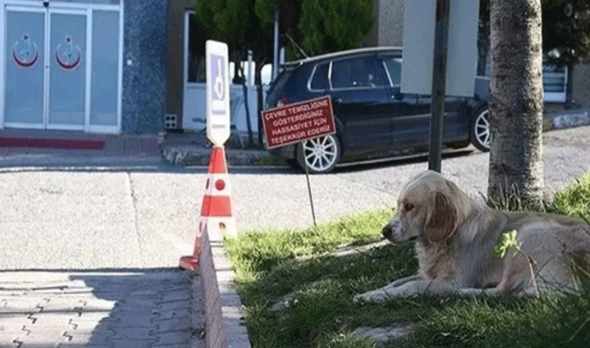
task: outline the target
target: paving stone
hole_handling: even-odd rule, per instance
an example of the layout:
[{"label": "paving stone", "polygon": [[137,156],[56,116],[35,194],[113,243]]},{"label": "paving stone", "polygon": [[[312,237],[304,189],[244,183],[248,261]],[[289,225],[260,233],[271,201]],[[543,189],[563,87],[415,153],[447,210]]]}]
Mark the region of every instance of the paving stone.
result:
[{"label": "paving stone", "polygon": [[154,329],[150,326],[136,327],[128,327],[119,325],[114,328],[114,334],[111,338],[114,340],[125,339],[146,339],[152,337],[151,332]]},{"label": "paving stone", "polygon": [[80,311],[85,312],[107,311],[111,311],[116,305],[116,301],[100,299],[94,298],[96,299],[92,299],[84,301],[78,307]]},{"label": "paving stone", "polygon": [[112,336],[113,332],[105,330],[94,332],[80,332],[70,331],[65,333],[64,335],[67,339],[67,344],[84,345],[88,344],[101,345],[109,345],[109,340]]},{"label": "paving stone", "polygon": [[120,312],[114,319],[115,325],[119,326],[132,327],[140,327],[147,326],[151,325],[152,318],[150,316],[140,315],[131,315],[127,314],[122,316]]},{"label": "paving stone", "polygon": [[189,343],[191,336],[190,332],[188,331],[179,331],[171,332],[156,334],[157,339],[158,337],[158,344],[172,344]]},{"label": "paving stone", "polygon": [[191,323],[191,319],[188,315],[184,317],[180,317],[171,319],[161,320],[155,321],[154,324],[156,327],[154,333],[161,333],[166,332],[177,331],[190,330],[192,326]]},{"label": "paving stone", "polygon": [[19,337],[23,334],[22,330],[0,330],[0,347],[4,348],[5,347],[10,347],[18,345],[14,342],[15,339]]},{"label": "paving stone", "polygon": [[79,282],[68,287],[67,281],[49,283],[29,281],[22,287],[28,290],[5,289],[0,299],[0,348],[44,348],[57,347],[118,348],[150,347],[187,348],[191,347],[191,325],[193,313],[191,307],[202,302],[192,302],[191,279],[182,273],[163,272],[159,275],[149,276],[142,273],[110,282],[108,273],[98,278],[102,281],[87,280],[91,287]]},{"label": "paving stone", "polygon": [[181,308],[183,309],[179,309],[167,311],[160,312],[159,310],[158,320],[165,320],[174,318],[190,316],[191,312],[190,308]]},{"label": "paving stone", "polygon": [[156,341],[152,339],[148,340],[114,340],[110,342],[111,348],[148,348],[152,346]]}]

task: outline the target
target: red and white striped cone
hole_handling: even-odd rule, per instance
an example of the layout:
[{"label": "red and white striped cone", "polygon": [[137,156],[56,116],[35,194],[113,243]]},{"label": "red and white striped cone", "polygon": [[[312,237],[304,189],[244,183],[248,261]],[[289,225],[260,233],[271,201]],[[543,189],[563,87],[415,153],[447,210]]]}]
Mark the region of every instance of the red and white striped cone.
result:
[{"label": "red and white striped cone", "polygon": [[235,236],[236,232],[235,220],[232,213],[229,178],[226,162],[224,146],[214,146],[212,149],[206,186],[201,208],[201,213],[198,231],[195,240],[193,255],[180,257],[180,267],[186,270],[198,270],[199,266],[199,257],[202,245],[202,236],[205,224],[211,225],[213,224],[221,230],[224,235]]}]

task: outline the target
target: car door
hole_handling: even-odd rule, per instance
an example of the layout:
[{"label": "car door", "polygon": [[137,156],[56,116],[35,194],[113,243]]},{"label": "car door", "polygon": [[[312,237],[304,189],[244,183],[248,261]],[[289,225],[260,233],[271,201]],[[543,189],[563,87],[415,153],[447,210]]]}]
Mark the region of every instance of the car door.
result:
[{"label": "car door", "polygon": [[386,73],[383,67],[379,65],[375,55],[364,55],[333,60],[331,64],[330,77],[333,110],[335,115],[342,123],[344,127],[344,136],[347,147],[351,150],[377,151],[390,148],[391,124],[387,108],[386,91],[389,85]]},{"label": "car door", "polygon": [[[402,60],[401,54],[385,54],[380,56],[392,81],[392,86],[388,94],[391,101],[393,144],[394,148],[424,147],[429,145],[432,101],[431,95],[407,94],[400,92]],[[465,98],[448,96],[445,99],[445,111],[443,119],[443,142],[464,140],[465,129],[464,110]]]},{"label": "car door", "polygon": [[388,101],[388,112],[390,116],[392,127],[391,147],[395,148],[404,148],[416,146],[421,146],[428,143],[429,112],[421,102],[420,96],[416,94],[406,93],[401,93],[401,78],[402,60],[401,53],[393,53],[383,54],[379,56],[381,63],[385,68],[392,85],[388,88],[386,94]]}]

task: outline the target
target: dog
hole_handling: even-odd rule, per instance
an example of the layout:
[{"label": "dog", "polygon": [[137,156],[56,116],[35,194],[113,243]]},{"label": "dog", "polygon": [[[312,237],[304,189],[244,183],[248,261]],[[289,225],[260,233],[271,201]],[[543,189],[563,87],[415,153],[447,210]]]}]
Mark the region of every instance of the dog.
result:
[{"label": "dog", "polygon": [[[383,237],[394,243],[415,241],[415,252],[420,266],[417,274],[397,280],[383,287],[354,296],[353,302],[377,303],[400,297],[423,295],[447,296],[452,294],[465,295],[520,295],[524,296],[551,293],[561,290],[573,292],[579,284],[576,280],[582,274],[590,275],[590,229],[584,221],[556,214],[527,212],[506,212],[490,208],[483,202],[470,197],[453,182],[434,171],[427,170],[414,177],[405,184],[398,198],[396,211],[392,219],[382,230]],[[512,248],[501,258],[494,251],[504,233],[515,230],[520,249]],[[580,267],[572,267],[570,260],[576,260]]]}]

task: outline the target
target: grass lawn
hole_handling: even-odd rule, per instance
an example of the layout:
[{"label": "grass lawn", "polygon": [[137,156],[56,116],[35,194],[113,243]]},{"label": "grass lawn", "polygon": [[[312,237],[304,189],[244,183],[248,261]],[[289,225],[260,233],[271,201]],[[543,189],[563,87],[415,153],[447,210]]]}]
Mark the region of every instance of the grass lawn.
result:
[{"label": "grass lawn", "polygon": [[[236,271],[236,283],[245,308],[247,326],[254,348],[286,347],[299,348],[311,347],[358,348],[377,347],[376,342],[353,337],[352,332],[360,326],[379,327],[412,325],[412,332],[403,339],[388,342],[384,347],[418,348],[423,347],[488,347],[492,348],[513,347],[554,347],[590,348],[590,293],[580,296],[557,297],[549,299],[519,298],[449,298],[419,297],[392,301],[384,304],[352,304],[352,297],[356,294],[382,286],[395,279],[415,273],[418,265],[411,245],[380,244],[354,253],[339,252],[345,245],[358,247],[376,242],[380,239],[380,230],[393,213],[389,210],[379,210],[355,215],[338,221],[299,231],[253,231],[225,241],[225,246]],[[567,214],[590,217],[590,173],[555,196],[548,206],[551,211]]]}]

